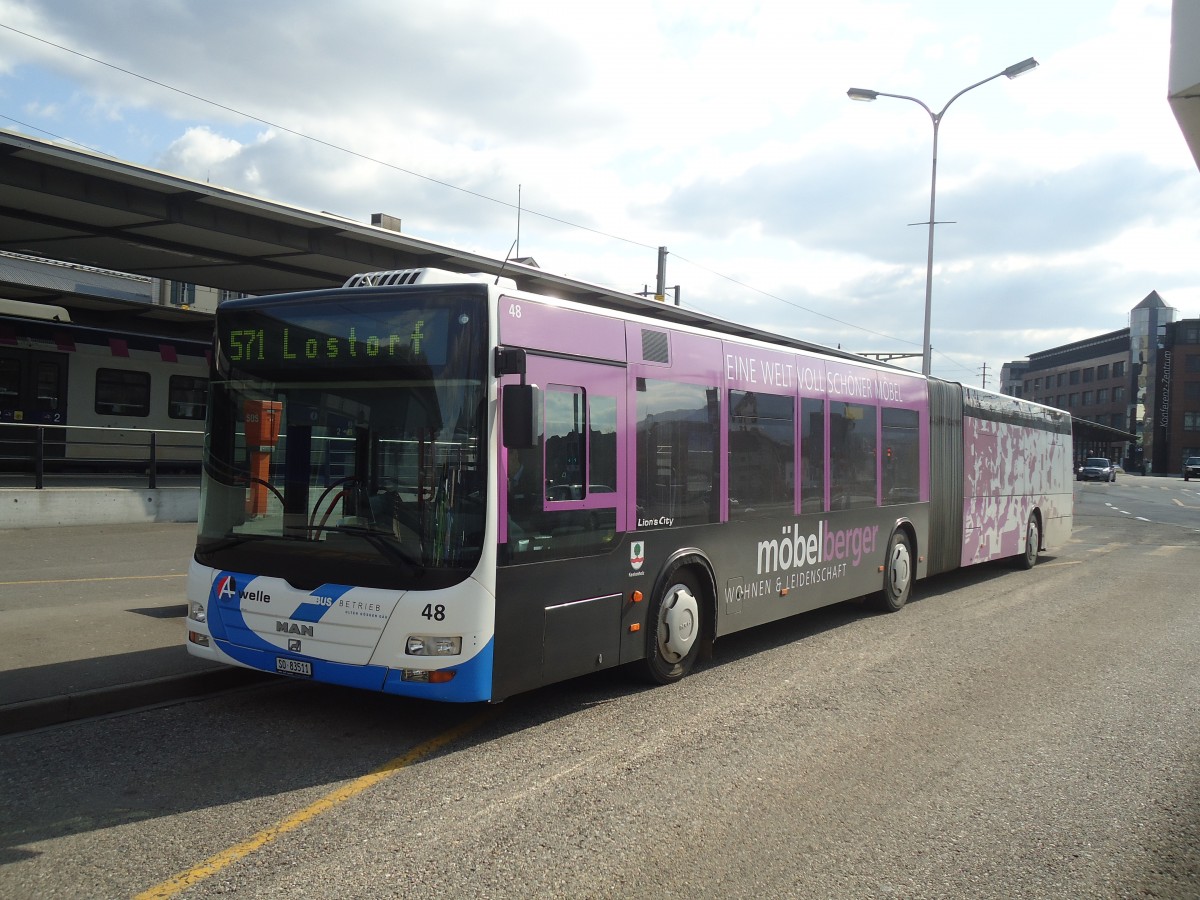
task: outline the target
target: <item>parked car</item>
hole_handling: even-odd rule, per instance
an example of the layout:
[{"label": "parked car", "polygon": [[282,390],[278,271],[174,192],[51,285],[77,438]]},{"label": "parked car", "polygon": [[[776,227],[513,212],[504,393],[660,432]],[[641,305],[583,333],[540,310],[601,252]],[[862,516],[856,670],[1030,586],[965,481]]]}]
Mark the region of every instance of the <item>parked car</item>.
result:
[{"label": "parked car", "polygon": [[1077,473],[1077,481],[1097,481],[1116,482],[1116,469],[1109,459],[1101,458],[1087,458]]},{"label": "parked car", "polygon": [[1184,480],[1187,481],[1194,477],[1200,478],[1200,456],[1194,456],[1186,459],[1184,463],[1183,474]]}]

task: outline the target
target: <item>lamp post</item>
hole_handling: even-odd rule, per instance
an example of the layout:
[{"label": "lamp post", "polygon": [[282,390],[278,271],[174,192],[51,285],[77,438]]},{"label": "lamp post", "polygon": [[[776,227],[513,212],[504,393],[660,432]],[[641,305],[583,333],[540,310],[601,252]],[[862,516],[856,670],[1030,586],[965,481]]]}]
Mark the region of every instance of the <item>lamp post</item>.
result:
[{"label": "lamp post", "polygon": [[931,348],[930,333],[934,235],[936,199],[937,151],[939,125],[947,110],[956,99],[971,90],[1002,76],[1012,79],[1036,67],[1039,63],[1031,57],[991,76],[962,89],[948,100],[940,112],[934,113],[926,103],[914,97],[852,87],[847,92],[849,99],[870,102],[882,96],[912,101],[922,107],[930,117],[933,129],[930,211],[928,225],[928,251],[924,319],[922,375],[929,376],[931,367]]}]

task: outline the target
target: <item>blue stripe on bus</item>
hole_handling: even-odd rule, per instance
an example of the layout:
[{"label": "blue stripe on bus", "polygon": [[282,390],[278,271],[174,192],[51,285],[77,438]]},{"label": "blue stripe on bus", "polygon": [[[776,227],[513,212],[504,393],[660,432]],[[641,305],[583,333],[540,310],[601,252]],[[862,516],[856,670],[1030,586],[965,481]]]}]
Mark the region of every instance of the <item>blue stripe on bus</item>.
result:
[{"label": "blue stripe on bus", "polygon": [[317,623],[329,611],[342,596],[354,588],[350,586],[325,584],[315,591],[310,592],[310,595],[317,595],[328,601],[324,603],[301,603],[288,618],[295,621],[299,621]]},{"label": "blue stripe on bus", "polygon": [[243,665],[267,672],[276,672],[276,658],[284,658],[307,662],[312,665],[313,681],[380,691],[389,671],[387,667],[381,666],[336,663],[284,651],[274,646],[267,650],[262,650],[216,639],[216,645],[219,650]]},{"label": "blue stripe on bus", "polygon": [[456,673],[452,681],[441,683],[423,683],[402,680],[402,670],[376,665],[356,665],[332,662],[296,654],[290,654],[273,647],[266,651],[216,639],[217,649],[243,665],[266,672],[276,672],[276,658],[282,657],[311,663],[314,681],[432,700],[455,702],[477,702],[489,700],[491,696],[493,645],[491,640],[476,656],[460,665],[447,668]]},{"label": "blue stripe on bus", "polygon": [[277,652],[280,648],[257,635],[245,622],[236,594],[231,603],[221,599],[220,590],[228,578],[232,578],[235,585],[240,578],[247,578],[246,586],[237,591],[249,590],[256,577],[222,570],[214,580],[210,593],[208,611],[208,624],[213,638],[218,641],[231,641],[249,649],[271,652]]},{"label": "blue stripe on bus", "polygon": [[489,640],[483,649],[474,657],[458,666],[448,668],[457,673],[450,682],[430,684],[401,680],[401,669],[391,669],[383,686],[383,692],[413,697],[452,702],[476,702],[490,700],[492,693],[492,681],[494,640]]},{"label": "blue stripe on bus", "polygon": [[[279,649],[255,634],[244,621],[243,612],[236,596],[232,604],[222,601],[220,591],[227,578],[232,578],[235,584],[240,584],[242,579],[246,579],[244,588],[238,588],[238,594],[250,591],[257,577],[241,573],[221,571],[213,581],[209,599],[209,618],[210,630],[215,638],[228,638],[246,646],[264,649]],[[326,584],[308,595],[318,595],[325,599],[325,603],[300,603],[290,615],[281,614],[286,618],[295,621],[317,623],[340,598],[354,588],[350,586]]]}]

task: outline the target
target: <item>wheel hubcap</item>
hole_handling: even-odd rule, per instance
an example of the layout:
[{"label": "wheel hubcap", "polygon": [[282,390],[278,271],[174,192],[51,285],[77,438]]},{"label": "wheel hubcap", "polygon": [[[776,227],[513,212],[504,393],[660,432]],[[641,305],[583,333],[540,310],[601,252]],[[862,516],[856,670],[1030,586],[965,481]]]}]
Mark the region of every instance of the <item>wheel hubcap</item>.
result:
[{"label": "wheel hubcap", "polygon": [[686,587],[677,586],[670,593],[662,605],[658,630],[658,640],[660,651],[664,659],[671,663],[675,663],[687,656],[697,637],[699,629],[699,605],[696,599]]},{"label": "wheel hubcap", "polygon": [[907,544],[899,543],[893,549],[890,562],[889,575],[893,596],[900,597],[907,591],[911,577],[911,556]]}]

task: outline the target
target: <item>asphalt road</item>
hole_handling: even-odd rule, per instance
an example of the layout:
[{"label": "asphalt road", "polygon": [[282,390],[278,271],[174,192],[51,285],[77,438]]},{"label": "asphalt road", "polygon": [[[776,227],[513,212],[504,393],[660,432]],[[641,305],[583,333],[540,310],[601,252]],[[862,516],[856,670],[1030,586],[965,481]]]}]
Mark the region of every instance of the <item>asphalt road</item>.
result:
[{"label": "asphalt road", "polygon": [[1074,538],[1028,573],[990,565],[921,582],[910,605],[897,615],[872,615],[849,603],[720,641],[714,661],[677,686],[646,690],[609,673],[525,695],[495,707],[436,706],[292,681],[0,739],[0,898],[172,896],[437,897],[1199,897],[1200,880],[1200,484],[1129,477],[1110,485],[1078,485]]}]

